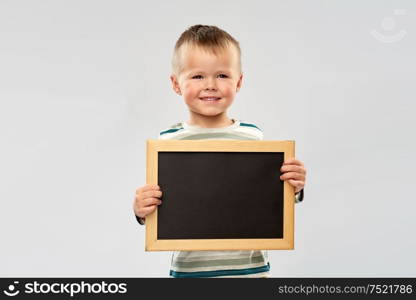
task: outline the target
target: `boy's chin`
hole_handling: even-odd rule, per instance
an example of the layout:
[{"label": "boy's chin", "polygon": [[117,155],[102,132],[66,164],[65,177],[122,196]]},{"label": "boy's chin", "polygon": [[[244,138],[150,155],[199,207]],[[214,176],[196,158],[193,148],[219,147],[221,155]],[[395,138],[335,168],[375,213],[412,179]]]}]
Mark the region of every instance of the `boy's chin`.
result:
[{"label": "boy's chin", "polygon": [[227,112],[224,110],[200,110],[194,111],[196,110],[191,110],[192,112],[193,113],[202,117],[217,117],[225,113]]}]

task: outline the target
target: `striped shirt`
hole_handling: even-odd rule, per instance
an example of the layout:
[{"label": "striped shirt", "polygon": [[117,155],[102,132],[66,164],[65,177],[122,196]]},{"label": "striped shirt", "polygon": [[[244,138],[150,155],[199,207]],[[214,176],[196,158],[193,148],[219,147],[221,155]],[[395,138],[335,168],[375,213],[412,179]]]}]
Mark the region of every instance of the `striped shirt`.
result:
[{"label": "striped shirt", "polygon": [[[170,272],[170,277],[180,278],[195,277],[269,277],[270,273],[270,266],[266,250],[244,250],[240,251],[173,251]],[[159,139],[166,140],[174,139],[177,140],[191,140],[210,139],[225,140],[229,139],[236,140],[263,140],[263,135],[262,130],[254,124],[242,122],[233,118],[233,124],[229,126],[220,128],[204,128],[188,124],[187,122],[178,123],[159,133]]]}]

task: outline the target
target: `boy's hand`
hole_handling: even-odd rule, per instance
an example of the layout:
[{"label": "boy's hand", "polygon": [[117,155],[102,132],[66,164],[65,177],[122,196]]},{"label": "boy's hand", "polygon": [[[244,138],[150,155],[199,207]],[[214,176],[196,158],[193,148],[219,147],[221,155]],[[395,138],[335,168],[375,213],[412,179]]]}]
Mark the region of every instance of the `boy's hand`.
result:
[{"label": "boy's hand", "polygon": [[157,205],[159,205],[163,202],[159,199],[162,195],[162,193],[159,186],[157,185],[146,184],[145,186],[141,187],[136,190],[136,195],[133,207],[136,215],[141,218],[145,218],[145,216],[151,213],[156,209]]},{"label": "boy's hand", "polygon": [[288,180],[289,183],[294,187],[295,187],[295,193],[297,193],[304,188],[306,177],[306,170],[302,162],[298,160],[294,159],[287,159],[283,164],[280,170],[283,174],[280,177],[281,180]]}]

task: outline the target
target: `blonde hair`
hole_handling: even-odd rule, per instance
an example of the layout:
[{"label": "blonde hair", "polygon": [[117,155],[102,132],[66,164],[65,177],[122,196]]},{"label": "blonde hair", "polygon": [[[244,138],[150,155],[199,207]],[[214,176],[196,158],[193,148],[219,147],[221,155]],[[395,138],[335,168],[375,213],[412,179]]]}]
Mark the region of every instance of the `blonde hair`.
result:
[{"label": "blonde hair", "polygon": [[241,72],[241,50],[238,41],[225,31],[215,26],[205,25],[193,25],[181,34],[175,45],[172,61],[172,70],[174,74],[178,75],[181,70],[180,61],[181,55],[180,51],[183,46],[199,47],[215,55],[225,50],[232,45],[235,47],[238,53],[238,60],[240,72]]}]

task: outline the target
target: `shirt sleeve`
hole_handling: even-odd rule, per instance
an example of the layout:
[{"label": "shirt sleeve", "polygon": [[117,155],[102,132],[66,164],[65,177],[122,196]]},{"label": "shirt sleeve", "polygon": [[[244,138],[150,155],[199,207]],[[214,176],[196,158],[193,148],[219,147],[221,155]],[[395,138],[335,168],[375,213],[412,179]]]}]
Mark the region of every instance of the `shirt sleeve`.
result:
[{"label": "shirt sleeve", "polygon": [[300,190],[298,194],[295,195],[295,203],[298,203],[303,201],[304,197],[304,189],[303,189],[301,190]]},{"label": "shirt sleeve", "polygon": [[141,218],[136,215],[135,216],[137,221],[140,225],[144,225],[145,223],[145,218]]}]

